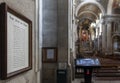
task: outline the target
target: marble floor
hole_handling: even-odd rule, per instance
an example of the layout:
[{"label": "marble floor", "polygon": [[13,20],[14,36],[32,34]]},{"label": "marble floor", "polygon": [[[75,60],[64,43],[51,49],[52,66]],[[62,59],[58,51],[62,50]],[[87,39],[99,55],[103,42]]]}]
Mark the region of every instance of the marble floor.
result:
[{"label": "marble floor", "polygon": [[[110,80],[112,81],[108,80],[94,80],[93,78],[93,83],[120,83],[120,80]],[[71,83],[82,83],[80,82],[84,80],[82,79],[76,79]]]}]

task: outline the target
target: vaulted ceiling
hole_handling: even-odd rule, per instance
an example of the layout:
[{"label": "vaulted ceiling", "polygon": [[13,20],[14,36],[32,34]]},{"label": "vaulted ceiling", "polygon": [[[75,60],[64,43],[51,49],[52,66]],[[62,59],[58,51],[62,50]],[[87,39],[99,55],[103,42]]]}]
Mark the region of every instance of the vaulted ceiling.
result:
[{"label": "vaulted ceiling", "polygon": [[79,10],[77,14],[77,16],[79,20],[79,22],[83,25],[88,25],[88,27],[91,23],[96,22],[97,18],[98,20],[100,15],[99,14],[101,13],[101,9],[95,4],[90,3],[83,5]]}]

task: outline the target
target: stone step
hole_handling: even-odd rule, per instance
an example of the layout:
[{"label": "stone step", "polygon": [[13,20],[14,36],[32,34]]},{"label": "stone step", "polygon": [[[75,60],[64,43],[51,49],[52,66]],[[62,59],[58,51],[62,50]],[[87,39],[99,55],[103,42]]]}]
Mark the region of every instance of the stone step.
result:
[{"label": "stone step", "polygon": [[95,76],[100,77],[120,77],[120,72],[118,73],[96,73]]}]

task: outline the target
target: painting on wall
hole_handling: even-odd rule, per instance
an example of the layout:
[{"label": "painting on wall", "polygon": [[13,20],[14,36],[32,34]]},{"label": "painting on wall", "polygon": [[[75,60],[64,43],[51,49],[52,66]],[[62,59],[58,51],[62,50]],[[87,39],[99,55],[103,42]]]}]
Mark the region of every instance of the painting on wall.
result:
[{"label": "painting on wall", "polygon": [[43,47],[42,50],[42,61],[45,63],[52,63],[57,61],[57,48],[55,47]]}]

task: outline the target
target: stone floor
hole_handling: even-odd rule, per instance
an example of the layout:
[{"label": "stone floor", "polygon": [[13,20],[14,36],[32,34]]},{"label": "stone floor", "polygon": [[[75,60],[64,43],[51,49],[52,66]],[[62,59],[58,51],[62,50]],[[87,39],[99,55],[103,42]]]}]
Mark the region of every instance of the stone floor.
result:
[{"label": "stone floor", "polygon": [[[93,83],[120,83],[120,80],[110,80],[112,81],[106,80],[94,80],[93,78]],[[71,83],[82,83],[80,82],[84,80],[82,79],[76,79]]]}]

